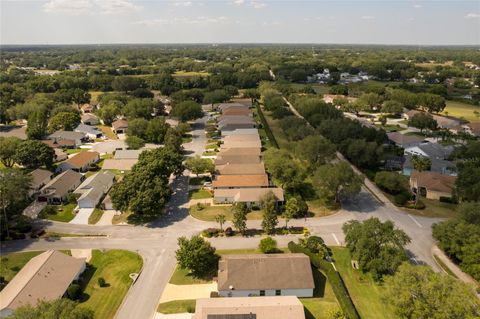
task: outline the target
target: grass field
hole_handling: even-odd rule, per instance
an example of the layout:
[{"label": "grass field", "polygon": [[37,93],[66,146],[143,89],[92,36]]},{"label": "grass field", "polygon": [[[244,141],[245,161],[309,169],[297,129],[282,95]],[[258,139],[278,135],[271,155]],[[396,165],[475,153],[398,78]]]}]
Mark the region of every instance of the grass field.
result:
[{"label": "grass field", "polygon": [[57,210],[57,214],[49,214],[41,213],[41,217],[50,220],[62,222],[68,222],[72,220],[75,216],[73,213],[73,211],[77,204],[73,203],[74,204],[69,204],[58,206],[56,206]]},{"label": "grass field", "polygon": [[184,269],[181,268],[177,265],[174,272],[171,277],[169,282],[170,284],[181,285],[202,284],[204,284],[212,282],[212,278],[198,278],[191,275],[188,270]]},{"label": "grass field", "polygon": [[95,208],[93,212],[89,217],[88,222],[90,224],[96,224],[101,218],[104,212],[103,210]]},{"label": "grass field", "polygon": [[364,274],[358,270],[354,270],[351,265],[351,258],[347,249],[339,247],[331,247],[335,264],[343,279],[351,297],[362,319],[394,319],[398,318],[393,312],[392,307],[382,302],[381,299],[384,289],[381,285],[375,283],[369,274]]},{"label": "grass field", "polygon": [[118,138],[113,132],[111,127],[109,126],[101,125],[97,125],[97,126],[107,138],[114,140],[118,139]]},{"label": "grass field", "polygon": [[442,114],[447,114],[450,116],[458,117],[462,117],[471,122],[480,122],[480,117],[478,117],[474,114],[474,110],[480,112],[480,106],[476,106],[460,102],[454,101],[446,101],[446,106]]},{"label": "grass field", "polygon": [[89,91],[89,92],[91,96],[91,103],[95,103],[94,104],[98,102],[98,97],[105,92],[100,91]]},{"label": "grass field", "polygon": [[159,304],[157,311],[158,312],[165,314],[187,313],[194,313],[195,311],[195,306],[196,300],[174,300],[176,301],[172,301],[164,303]]},{"label": "grass field", "polygon": [[[92,258],[89,263],[92,266],[86,270],[86,274],[90,279],[84,290],[84,293],[81,299],[81,307],[89,308],[94,311],[94,318],[103,319],[113,318],[132,283],[132,279],[128,275],[132,273],[137,273],[141,270],[143,262],[141,258],[138,254],[132,252],[121,250],[111,250],[104,252],[97,250],[92,250]],[[98,280],[102,276],[107,283],[107,287],[99,287]]]},{"label": "grass field", "polygon": [[7,283],[13,279],[13,278],[22,268],[30,259],[42,253],[41,251],[33,251],[31,252],[25,252],[8,254],[1,257],[0,268],[0,277],[3,277]]},{"label": "grass field", "polygon": [[210,74],[208,72],[200,71],[202,72],[184,71],[177,71],[172,75],[175,77],[208,77]]},{"label": "grass field", "polygon": [[192,199],[205,199],[212,198],[213,196],[212,192],[209,191],[204,189],[197,189],[195,190],[190,190],[189,193],[189,198]]},{"label": "grass field", "polygon": [[[233,220],[233,215],[231,211],[231,206],[211,206],[209,205],[202,209],[203,210],[198,210],[197,205],[190,206],[190,214],[194,217],[201,220],[208,221],[215,221],[215,217],[220,214],[224,214],[226,216],[226,220]],[[261,209],[256,211],[253,211],[247,214],[247,219],[252,220],[258,220],[262,219],[262,213]]]}]

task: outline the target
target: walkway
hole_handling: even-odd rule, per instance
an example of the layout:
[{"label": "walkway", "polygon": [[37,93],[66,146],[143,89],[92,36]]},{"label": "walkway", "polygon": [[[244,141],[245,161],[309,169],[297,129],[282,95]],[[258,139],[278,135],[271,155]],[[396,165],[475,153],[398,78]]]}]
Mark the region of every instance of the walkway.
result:
[{"label": "walkway", "polygon": [[[460,280],[475,287],[480,287],[479,283],[469,275],[465,273],[454,263],[448,257],[439,247],[435,245],[435,246],[432,247],[432,254],[442,261],[449,270]],[[480,298],[480,293],[479,296]]]}]

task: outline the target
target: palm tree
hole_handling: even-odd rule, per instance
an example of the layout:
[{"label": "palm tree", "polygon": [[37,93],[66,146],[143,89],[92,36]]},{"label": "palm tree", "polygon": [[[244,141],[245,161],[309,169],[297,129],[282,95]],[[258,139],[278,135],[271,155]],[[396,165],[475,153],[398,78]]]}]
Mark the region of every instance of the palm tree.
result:
[{"label": "palm tree", "polygon": [[223,225],[226,221],[226,216],[223,214],[219,214],[215,216],[215,221],[220,224],[220,227],[223,232]]}]

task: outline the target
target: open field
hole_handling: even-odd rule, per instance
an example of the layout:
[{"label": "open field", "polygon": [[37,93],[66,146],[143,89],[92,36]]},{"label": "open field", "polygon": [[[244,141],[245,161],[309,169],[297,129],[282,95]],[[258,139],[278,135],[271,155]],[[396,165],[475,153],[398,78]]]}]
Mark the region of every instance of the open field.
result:
[{"label": "open field", "polygon": [[[103,319],[113,318],[121,303],[132,283],[132,279],[128,275],[132,273],[137,273],[141,270],[143,262],[140,256],[133,252],[121,250],[111,250],[104,252],[97,250],[93,250],[89,268],[87,268],[85,275],[90,278],[82,296],[80,306],[93,310],[95,314],[94,318]],[[107,287],[100,287],[97,282],[100,277],[104,278],[107,284]]]},{"label": "open field", "polygon": [[331,247],[335,264],[342,277],[352,299],[361,317],[365,319],[376,319],[399,318],[393,313],[393,309],[388,305],[382,302],[381,299],[384,288],[380,285],[374,282],[369,274],[364,274],[358,270],[354,270],[351,265],[351,259],[349,251],[345,248],[337,247]]},{"label": "open field", "polygon": [[208,72],[200,71],[202,72],[186,71],[177,71],[172,75],[175,77],[206,77],[210,75]]},{"label": "open field", "polygon": [[462,117],[471,122],[480,122],[480,116],[475,116],[474,111],[480,112],[480,106],[476,106],[460,102],[454,101],[446,101],[446,106],[442,114],[447,114],[450,116],[458,117]]}]

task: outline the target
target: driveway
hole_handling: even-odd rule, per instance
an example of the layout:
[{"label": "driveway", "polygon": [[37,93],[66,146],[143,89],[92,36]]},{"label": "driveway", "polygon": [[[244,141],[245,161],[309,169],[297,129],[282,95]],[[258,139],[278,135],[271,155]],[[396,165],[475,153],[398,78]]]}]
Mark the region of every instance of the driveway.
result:
[{"label": "driveway", "polygon": [[100,219],[95,225],[100,226],[112,225],[112,220],[115,215],[117,211],[113,210],[105,210],[101,218]]},{"label": "driveway", "polygon": [[95,208],[81,208],[76,215],[69,223],[71,224],[75,224],[88,225],[88,220],[91,214],[93,213],[94,209]]},{"label": "driveway", "polygon": [[168,283],[165,288],[160,299],[160,303],[163,303],[176,300],[198,299],[201,298],[210,298],[210,293],[213,291],[218,291],[216,281],[211,283],[205,284],[179,285],[176,285]]}]

